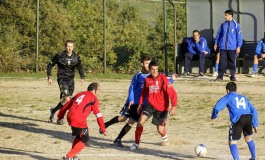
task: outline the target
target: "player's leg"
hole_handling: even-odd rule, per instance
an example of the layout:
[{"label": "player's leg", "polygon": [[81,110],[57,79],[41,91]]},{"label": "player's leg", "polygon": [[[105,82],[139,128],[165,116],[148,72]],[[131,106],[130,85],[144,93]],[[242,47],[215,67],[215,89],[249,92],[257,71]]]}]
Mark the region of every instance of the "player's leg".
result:
[{"label": "player's leg", "polygon": [[251,77],[255,77],[257,73],[258,63],[258,59],[261,57],[257,55],[254,55],[253,64],[253,71],[251,75]]},{"label": "player's leg", "polygon": [[114,117],[110,120],[106,122],[105,123],[105,128],[108,128],[109,126],[119,122],[123,122],[127,120],[129,118],[126,116],[128,108],[128,103],[126,103],[122,108],[120,112],[120,116],[116,116]]},{"label": "player's leg", "polygon": [[209,58],[209,54],[206,54],[203,53],[199,54],[199,76],[204,76],[205,70],[205,60],[208,56]]},{"label": "player's leg", "polygon": [[250,115],[245,115],[241,116],[244,120],[243,126],[244,124],[243,130],[244,138],[246,142],[248,145],[248,147],[251,153],[251,160],[256,158],[256,149],[254,140],[253,140],[251,135],[253,134],[252,125],[252,116]]},{"label": "player's leg", "polygon": [[230,78],[231,81],[236,81],[235,75],[236,69],[236,59],[237,55],[235,50],[228,50],[227,53],[227,59],[230,72],[231,75]]},{"label": "player's leg", "polygon": [[74,140],[72,145],[72,149],[66,154],[66,158],[74,158],[76,155],[77,154],[84,148],[86,144],[89,140],[89,137],[88,128],[84,128],[84,129],[72,127],[72,135],[75,136],[76,136]]},{"label": "player's leg", "polygon": [[192,60],[193,56],[193,54],[189,53],[185,53],[184,69],[184,75],[189,75],[190,73],[190,64]]},{"label": "player's leg", "polygon": [[216,55],[215,68],[215,72],[213,73],[213,77],[217,77],[218,75],[218,70],[220,57],[220,53],[219,51]]},{"label": "player's leg", "polygon": [[168,138],[165,126],[168,113],[168,111],[162,111],[164,112],[156,111],[154,108],[153,120],[152,118],[152,123],[157,126],[157,130],[159,134],[160,134],[162,138],[162,142],[161,145],[166,146],[164,145],[169,145]]},{"label": "player's leg", "polygon": [[220,50],[220,58],[218,70],[218,75],[217,80],[223,80],[223,76],[226,69],[227,57],[227,51],[225,50]]}]

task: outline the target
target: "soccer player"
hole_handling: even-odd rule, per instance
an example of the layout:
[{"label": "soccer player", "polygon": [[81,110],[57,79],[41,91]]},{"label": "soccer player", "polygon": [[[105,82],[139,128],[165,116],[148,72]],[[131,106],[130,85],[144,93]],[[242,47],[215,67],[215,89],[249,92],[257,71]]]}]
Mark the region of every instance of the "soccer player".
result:
[{"label": "soccer player", "polygon": [[81,85],[83,85],[85,76],[84,73],[83,67],[79,56],[76,52],[73,51],[74,47],[74,41],[70,40],[67,40],[65,44],[65,51],[63,51],[55,55],[52,59],[47,66],[47,68],[48,84],[51,85],[52,83],[52,79],[51,74],[53,66],[57,65],[58,69],[57,76],[57,80],[60,90],[60,97],[61,101],[59,102],[55,108],[50,108],[50,113],[49,122],[52,123],[54,118],[55,113],[65,104],[69,101],[74,91],[74,86],[75,68],[77,68],[81,78]]},{"label": "soccer player", "polygon": [[237,141],[241,138],[241,133],[243,132],[244,137],[247,144],[251,153],[251,159],[249,160],[255,160],[256,156],[255,142],[254,141],[251,136],[253,132],[252,127],[256,133],[257,132],[258,122],[258,115],[256,109],[248,99],[248,98],[242,95],[237,93],[237,88],[236,83],[232,82],[228,82],[226,86],[226,90],[227,94],[220,99],[216,104],[213,109],[211,119],[216,119],[218,115],[219,111],[223,110],[227,105],[227,109],[228,107],[230,117],[231,125],[229,129],[229,145],[232,156],[233,156],[234,160],[239,160],[239,154],[237,145]]},{"label": "soccer player", "polygon": [[258,64],[258,60],[261,59],[265,59],[265,31],[264,33],[264,38],[261,39],[258,43],[256,47],[256,49],[253,62],[253,71],[251,77],[255,77],[257,73]]},{"label": "soccer player", "polygon": [[[135,143],[129,149],[134,150],[139,147],[141,135],[143,131],[143,127],[145,122],[152,116],[153,116],[152,122],[157,128],[158,133],[161,135],[163,141],[160,145],[168,145],[168,139],[165,127],[165,124],[167,117],[169,111],[170,116],[175,114],[175,110],[177,103],[177,94],[175,90],[169,81],[166,76],[158,72],[158,65],[156,61],[151,61],[149,65],[149,69],[151,74],[147,77],[146,77],[144,85],[141,94],[137,111],[139,115],[141,111],[141,115],[136,127],[135,136]],[[171,107],[169,110],[169,98],[171,101]],[[142,106],[145,102],[147,96],[147,102],[144,107]]]},{"label": "soccer player", "polygon": [[101,131],[104,135],[107,135],[106,129],[105,129],[103,117],[99,109],[99,102],[97,98],[100,92],[100,87],[98,83],[92,83],[88,86],[87,91],[81,92],[77,94],[64,105],[60,110],[58,114],[57,124],[58,122],[59,124],[61,120],[63,120],[65,114],[69,109],[67,116],[67,120],[72,130],[72,134],[76,138],[73,140],[72,149],[68,152],[64,158],[66,160],[73,160],[71,159],[78,160],[75,155],[77,154],[84,148],[86,144],[89,140],[89,133],[88,129],[87,118],[91,112],[97,117],[97,121]]},{"label": "soccer player", "polygon": [[240,51],[243,42],[242,37],[242,35],[239,23],[236,22],[233,18],[233,11],[231,10],[227,10],[224,12],[226,16],[224,16],[226,21],[221,24],[219,29],[216,35],[214,50],[217,51],[217,46],[219,46],[220,52],[220,58],[218,70],[218,76],[216,80],[218,81],[222,81],[223,80],[223,76],[225,72],[226,68],[226,64],[228,60],[228,62],[230,73],[231,74],[230,79],[232,81],[236,81],[235,75],[236,69],[236,58]]},{"label": "soccer player", "polygon": [[[141,64],[142,68],[141,71],[137,72],[134,76],[131,82],[128,93],[128,96],[125,104],[120,112],[120,116],[116,116],[112,118],[112,119],[105,123],[106,128],[116,123],[126,121],[129,117],[129,121],[126,124],[122,129],[117,137],[114,141],[115,144],[120,147],[123,147],[121,140],[130,130],[134,123],[137,122],[140,116],[137,112],[138,103],[139,101],[141,92],[144,84],[145,79],[149,74],[150,76],[149,68],[149,64],[151,61],[151,57],[148,55],[144,55],[141,59]],[[170,81],[172,84],[177,77],[174,73],[170,79]]]}]

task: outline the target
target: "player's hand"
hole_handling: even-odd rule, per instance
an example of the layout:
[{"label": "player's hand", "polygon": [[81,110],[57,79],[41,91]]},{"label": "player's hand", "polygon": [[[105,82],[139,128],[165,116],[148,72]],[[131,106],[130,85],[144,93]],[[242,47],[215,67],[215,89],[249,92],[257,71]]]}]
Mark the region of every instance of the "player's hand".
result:
[{"label": "player's hand", "polygon": [[52,79],[50,78],[48,78],[48,85],[52,85]]},{"label": "player's hand", "polygon": [[172,107],[169,112],[169,115],[172,116],[176,114],[176,107]]},{"label": "player's hand", "polygon": [[240,48],[238,48],[240,47],[236,48],[236,54],[239,54],[240,52]]},{"label": "player's hand", "polygon": [[81,80],[80,84],[81,82],[81,86],[83,86],[83,85],[85,81],[86,80],[82,79]]},{"label": "player's hand", "polygon": [[261,58],[265,59],[263,58],[265,58],[265,54],[261,54]]},{"label": "player's hand", "polygon": [[171,78],[175,81],[178,77],[179,76],[175,73],[174,73]]},{"label": "player's hand", "polygon": [[217,45],[214,45],[214,51],[218,50],[217,49]]},{"label": "player's hand", "polygon": [[142,105],[139,105],[137,109],[138,116],[139,114],[140,116],[140,114],[142,110]]},{"label": "player's hand", "polygon": [[253,127],[254,132],[257,133],[257,128],[255,127]]},{"label": "player's hand", "polygon": [[129,102],[127,111],[128,111],[133,103],[133,101]]},{"label": "player's hand", "polygon": [[59,120],[61,119],[57,119],[57,125],[63,125],[64,124],[64,120],[63,119]]},{"label": "player's hand", "polygon": [[105,131],[104,133],[103,131],[103,135],[106,136],[109,134]]}]

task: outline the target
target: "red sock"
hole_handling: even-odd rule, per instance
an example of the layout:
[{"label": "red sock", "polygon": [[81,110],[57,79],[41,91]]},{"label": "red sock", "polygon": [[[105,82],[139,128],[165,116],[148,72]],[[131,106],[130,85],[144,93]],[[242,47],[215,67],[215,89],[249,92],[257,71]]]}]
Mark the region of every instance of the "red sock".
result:
[{"label": "red sock", "polygon": [[79,138],[75,137],[74,141],[73,139],[72,148],[81,140]]},{"label": "red sock", "polygon": [[143,126],[138,126],[136,127],[135,136],[135,143],[137,144],[141,143],[140,142],[141,135],[143,131]]},{"label": "red sock", "polygon": [[163,137],[167,136],[166,135],[166,130],[164,128],[164,132],[160,135]]},{"label": "red sock", "polygon": [[69,151],[66,155],[67,158],[71,158],[75,157],[75,155],[81,151],[85,146],[85,145],[79,138],[78,141],[71,150],[72,151]]}]

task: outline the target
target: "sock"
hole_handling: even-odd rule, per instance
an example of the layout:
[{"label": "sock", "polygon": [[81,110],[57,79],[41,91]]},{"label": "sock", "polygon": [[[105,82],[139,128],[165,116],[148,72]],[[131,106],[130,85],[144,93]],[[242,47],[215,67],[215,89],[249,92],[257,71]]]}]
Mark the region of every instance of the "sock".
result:
[{"label": "sock", "polygon": [[168,137],[165,129],[164,132],[161,136],[162,136],[162,139],[163,141],[167,141],[168,139]]},{"label": "sock", "polygon": [[253,64],[253,73],[257,73],[257,70],[258,64]]},{"label": "sock", "polygon": [[122,129],[119,134],[117,138],[115,139],[121,139],[128,133],[131,128],[131,126],[127,123]]},{"label": "sock", "polygon": [[256,158],[256,153],[255,144],[254,140],[252,140],[248,142],[247,143],[252,156],[251,158],[253,159]]},{"label": "sock", "polygon": [[76,156],[76,154],[80,152],[85,146],[85,145],[80,139],[76,140],[78,141],[74,146],[66,155],[67,158],[72,158]]},{"label": "sock", "polygon": [[138,126],[136,127],[135,136],[135,143],[139,145],[142,132],[143,132],[143,126]]},{"label": "sock", "polygon": [[231,144],[230,147],[230,151],[232,155],[234,160],[239,160],[239,155],[238,148],[236,144]]},{"label": "sock", "polygon": [[63,105],[62,106],[61,102],[59,102],[56,107],[52,109],[52,112],[55,113],[59,110],[60,110],[60,109]]},{"label": "sock", "polygon": [[74,139],[72,145],[72,149],[77,143],[78,141],[79,143],[80,139],[76,137],[74,138],[76,139]]},{"label": "sock", "polygon": [[218,69],[219,63],[216,63],[215,66],[215,72],[218,72]]},{"label": "sock", "polygon": [[112,119],[105,123],[105,128],[108,128],[109,126],[119,122],[119,116],[116,116],[112,118]]}]

